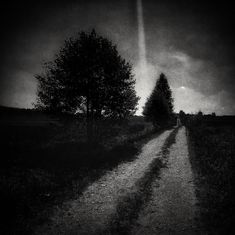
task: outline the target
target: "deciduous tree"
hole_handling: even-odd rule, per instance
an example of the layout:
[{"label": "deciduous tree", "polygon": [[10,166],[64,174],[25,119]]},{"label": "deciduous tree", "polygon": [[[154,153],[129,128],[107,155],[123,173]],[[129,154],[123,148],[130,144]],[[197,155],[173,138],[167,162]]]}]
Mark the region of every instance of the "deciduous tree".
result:
[{"label": "deciduous tree", "polygon": [[86,119],[88,124],[88,128],[92,129],[92,124],[94,120],[102,118],[124,118],[135,113],[138,100],[134,87],[135,83],[131,65],[119,55],[116,45],[113,45],[111,41],[99,35],[93,29],[90,33],[80,32],[77,37],[67,39],[53,61],[44,64],[44,73],[35,76],[38,81],[38,87],[36,108],[60,113],[65,112],[74,114],[78,112],[86,114]]}]

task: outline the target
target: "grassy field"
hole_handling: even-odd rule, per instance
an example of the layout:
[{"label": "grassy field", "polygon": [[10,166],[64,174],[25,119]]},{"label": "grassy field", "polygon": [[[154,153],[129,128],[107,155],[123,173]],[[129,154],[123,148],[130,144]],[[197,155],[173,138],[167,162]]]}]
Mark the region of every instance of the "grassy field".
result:
[{"label": "grassy field", "polygon": [[[191,117],[187,124],[189,136],[191,157],[191,162],[195,173],[197,186],[198,186],[197,195],[201,209],[200,209],[204,229],[210,233],[208,234],[234,234],[234,227],[233,223],[235,220],[234,212],[235,208],[235,192],[234,188],[235,182],[235,131],[234,118],[229,118],[209,117]],[[231,122],[226,122],[227,118]]]},{"label": "grassy field", "polygon": [[118,123],[116,122],[104,122],[99,124],[100,128],[96,137],[97,141],[91,145],[86,143],[85,132],[85,123],[70,117],[49,117],[43,114],[30,112],[26,113],[22,110],[17,113],[11,110],[6,114],[1,116],[1,134],[0,138],[1,148],[0,183],[0,193],[1,209],[4,216],[4,220],[0,229],[0,234],[30,234],[35,226],[45,222],[48,218],[51,209],[54,205],[58,205],[66,199],[76,197],[83,191],[85,187],[121,162],[133,160],[141,148],[142,144],[154,135],[153,127],[144,121],[142,117],[134,117],[127,122]]}]

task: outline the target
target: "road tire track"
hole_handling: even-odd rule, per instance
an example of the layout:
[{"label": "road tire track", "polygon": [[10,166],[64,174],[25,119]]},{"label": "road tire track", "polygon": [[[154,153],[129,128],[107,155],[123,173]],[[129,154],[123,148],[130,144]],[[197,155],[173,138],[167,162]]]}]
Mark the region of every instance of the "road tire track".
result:
[{"label": "road tire track", "polygon": [[189,160],[188,145],[185,131],[185,127],[181,127],[176,137],[176,143],[171,146],[166,169],[165,167],[161,172],[160,179],[155,181],[152,185],[152,194],[149,201],[145,205],[134,225],[130,234],[136,235],[141,234],[146,234],[150,235],[155,234],[163,234],[186,235],[201,234],[196,225],[197,225],[198,213],[194,182],[191,166]]},{"label": "road tire track", "polygon": [[146,171],[142,178],[141,178],[136,182],[134,190],[123,197],[119,198],[119,202],[117,205],[115,216],[111,220],[109,226],[106,231],[103,231],[102,234],[129,234],[131,229],[132,225],[138,217],[138,213],[147,202],[150,198],[152,194],[152,183],[159,178],[161,168],[166,167],[167,158],[169,153],[169,149],[174,142],[175,144],[175,138],[178,131],[177,127],[167,138],[159,153],[156,154],[158,157],[153,160]]},{"label": "road tire track", "polygon": [[165,141],[172,131],[173,130],[167,130],[157,137],[153,139],[143,146],[142,151],[133,162],[122,163],[89,186],[78,199],[65,202],[62,207],[56,208],[52,217],[49,223],[36,230],[34,234],[41,235],[65,234],[67,235],[98,234],[103,231],[107,231],[107,228],[110,223],[110,218],[114,218],[117,206],[122,198],[126,195],[134,195],[131,193],[136,191],[136,182],[145,175],[147,170],[154,159],[158,158],[162,147]]}]

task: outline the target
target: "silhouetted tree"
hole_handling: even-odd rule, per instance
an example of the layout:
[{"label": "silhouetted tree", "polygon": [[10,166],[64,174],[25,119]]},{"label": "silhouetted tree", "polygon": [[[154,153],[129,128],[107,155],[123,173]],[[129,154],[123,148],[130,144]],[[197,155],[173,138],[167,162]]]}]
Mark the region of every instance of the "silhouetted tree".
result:
[{"label": "silhouetted tree", "polygon": [[197,114],[198,117],[202,117],[203,115],[203,113],[200,109]]},{"label": "silhouetted tree", "polygon": [[149,98],[148,98],[143,111],[143,115],[144,115],[146,120],[152,122],[155,126],[159,125],[163,125],[167,123],[170,119],[173,113],[173,102],[172,93],[167,80],[166,76],[162,73],[161,73],[159,78],[157,81],[153,91],[152,92]]},{"label": "silhouetted tree", "polygon": [[180,118],[182,124],[185,125],[186,123],[186,115],[184,111],[180,110],[179,114],[179,118]]},{"label": "silhouetted tree", "polygon": [[168,81],[165,75],[166,74],[161,73],[158,80],[157,81],[155,89],[163,95],[167,101],[170,113],[173,113],[173,103],[172,92],[168,83]]},{"label": "silhouetted tree", "polygon": [[56,112],[65,112],[74,114],[78,112],[86,114],[87,127],[89,135],[91,135],[93,120],[103,117],[110,118],[124,118],[135,113],[138,98],[134,89],[135,81],[132,72],[132,66],[122,58],[119,54],[116,47],[112,42],[105,38],[96,34],[95,30],[89,33],[80,32],[76,38],[71,38],[65,41],[63,46],[52,62],[48,62],[44,64],[45,73],[36,76],[38,83],[37,102],[35,107],[41,109]]}]

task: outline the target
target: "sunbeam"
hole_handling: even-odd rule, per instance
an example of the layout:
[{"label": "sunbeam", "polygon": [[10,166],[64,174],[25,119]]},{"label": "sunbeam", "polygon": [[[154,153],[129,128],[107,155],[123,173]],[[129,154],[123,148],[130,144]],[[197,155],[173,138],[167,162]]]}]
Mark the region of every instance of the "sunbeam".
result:
[{"label": "sunbeam", "polygon": [[148,70],[147,58],[146,53],[145,29],[144,25],[143,10],[142,0],[137,0],[137,10],[138,30],[138,52],[139,56],[138,61],[138,66],[136,69],[137,87],[137,92],[141,99],[140,98],[139,105],[138,114],[141,114],[144,103],[148,92],[146,92],[148,86],[147,82],[149,77]]},{"label": "sunbeam", "polygon": [[137,0],[137,8],[138,26],[138,39],[139,59],[140,65],[143,70],[147,70],[146,67],[147,67],[146,50],[145,33],[144,26],[143,13],[143,9],[142,0]]}]

